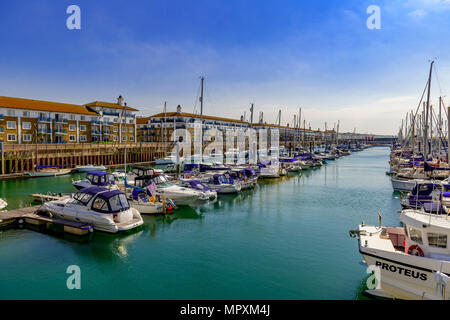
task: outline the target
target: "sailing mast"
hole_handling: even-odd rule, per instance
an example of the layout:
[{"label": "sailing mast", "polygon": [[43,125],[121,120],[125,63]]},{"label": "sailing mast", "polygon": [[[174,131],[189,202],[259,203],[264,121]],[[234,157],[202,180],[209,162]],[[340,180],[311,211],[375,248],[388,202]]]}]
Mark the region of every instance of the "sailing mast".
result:
[{"label": "sailing mast", "polygon": [[203,106],[204,96],[203,98],[204,92],[204,78],[202,75],[201,80],[201,94],[199,99],[200,101],[200,119],[202,128],[201,141],[201,155],[203,152]]},{"label": "sailing mast", "polygon": [[424,148],[425,152],[425,159],[423,160],[427,161],[429,151],[428,148],[428,120],[429,116],[430,100],[431,82],[433,63],[434,65],[434,59],[431,63],[430,68],[428,82],[427,94],[427,98],[425,116],[424,140],[426,144]]}]

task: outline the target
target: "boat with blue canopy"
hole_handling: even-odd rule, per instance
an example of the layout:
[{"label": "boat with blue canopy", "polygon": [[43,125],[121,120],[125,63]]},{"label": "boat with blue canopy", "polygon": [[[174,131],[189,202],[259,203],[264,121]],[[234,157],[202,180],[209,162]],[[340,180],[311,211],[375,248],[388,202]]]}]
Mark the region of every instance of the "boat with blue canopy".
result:
[{"label": "boat with blue canopy", "polygon": [[59,218],[64,220],[81,222],[92,225],[94,229],[107,232],[114,233],[133,229],[143,224],[143,221],[139,211],[131,207],[125,194],[117,189],[110,190],[104,187],[92,186],[78,191],[73,197],[69,197],[59,200],[47,202],[43,204],[42,208]]}]

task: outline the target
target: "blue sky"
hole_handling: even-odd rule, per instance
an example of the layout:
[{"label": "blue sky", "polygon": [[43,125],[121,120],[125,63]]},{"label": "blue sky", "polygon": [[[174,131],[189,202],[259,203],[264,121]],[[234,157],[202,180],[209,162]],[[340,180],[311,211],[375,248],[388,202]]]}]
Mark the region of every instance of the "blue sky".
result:
[{"label": "blue sky", "polygon": [[[445,96],[450,82],[450,0],[391,0],[387,1],[337,0],[293,1],[289,0],[199,0],[124,1],[0,0],[0,95],[85,104],[94,100],[113,101],[121,93],[130,105],[147,115],[160,112],[166,100],[171,111],[180,103],[186,112],[194,112],[201,74],[206,78],[205,113],[237,118],[246,111],[248,118],[250,102],[255,102],[255,112],[264,111],[266,122],[274,122],[279,108],[282,110],[282,123],[292,122],[294,114],[301,106],[308,125],[314,128],[324,128],[325,120],[331,127],[339,118],[342,130],[387,134],[396,133],[402,118],[407,111],[416,107],[426,81],[430,59],[436,58],[437,77],[432,84],[434,101],[441,92]],[[66,7],[76,3],[81,9],[81,30],[67,30],[66,25]],[[381,8],[381,30],[370,30],[366,28],[367,7],[373,4]]]}]

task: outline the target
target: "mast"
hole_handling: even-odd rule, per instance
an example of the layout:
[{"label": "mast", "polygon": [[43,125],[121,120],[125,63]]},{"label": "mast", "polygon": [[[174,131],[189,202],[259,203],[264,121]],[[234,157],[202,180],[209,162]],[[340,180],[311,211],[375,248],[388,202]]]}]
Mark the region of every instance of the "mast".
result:
[{"label": "mast", "polygon": [[166,109],[167,103],[165,100],[164,104],[163,113],[164,114],[163,121],[161,125],[161,138],[163,139],[164,151],[164,157],[166,157],[166,128],[165,124],[166,120]]},{"label": "mast", "polygon": [[250,113],[251,111],[250,118],[250,127],[252,127],[253,121],[254,104],[255,103],[251,103]]},{"label": "mast", "polygon": [[126,124],[126,112],[127,104],[125,101],[123,111],[124,118],[125,134],[125,140],[124,157],[124,165],[125,175],[127,171],[127,136],[128,132]]},{"label": "mast", "polygon": [[204,92],[204,78],[202,75],[201,80],[201,88],[200,105],[200,118],[202,129],[201,133],[202,132],[200,140],[201,150],[201,155],[203,152],[203,110]]},{"label": "mast", "polygon": [[429,116],[430,100],[431,82],[433,63],[434,65],[434,59],[431,63],[430,68],[428,82],[427,94],[427,98],[425,116],[425,121],[424,136],[424,140],[426,144],[424,148],[425,152],[425,161],[427,160],[429,151],[428,148],[428,120]]}]

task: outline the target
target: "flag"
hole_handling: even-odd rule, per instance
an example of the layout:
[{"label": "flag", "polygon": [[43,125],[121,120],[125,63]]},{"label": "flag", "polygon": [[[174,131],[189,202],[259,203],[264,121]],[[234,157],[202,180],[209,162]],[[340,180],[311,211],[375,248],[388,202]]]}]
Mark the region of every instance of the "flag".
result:
[{"label": "flag", "polygon": [[154,196],[156,192],[156,187],[155,183],[150,184],[152,185],[147,186],[147,189],[152,196]]}]

